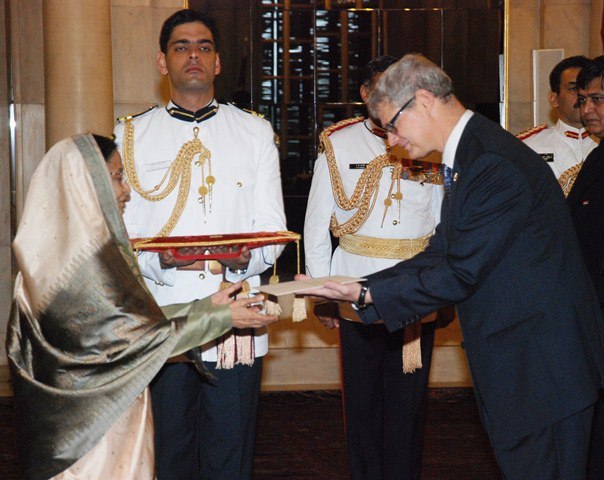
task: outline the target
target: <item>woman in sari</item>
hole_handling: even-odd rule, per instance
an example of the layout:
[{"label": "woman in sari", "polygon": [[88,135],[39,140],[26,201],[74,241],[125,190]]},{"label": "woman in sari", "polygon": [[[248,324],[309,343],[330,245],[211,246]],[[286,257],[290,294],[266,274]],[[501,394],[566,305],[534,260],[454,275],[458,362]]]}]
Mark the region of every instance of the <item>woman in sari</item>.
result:
[{"label": "woman in sari", "polygon": [[8,328],[7,347],[18,424],[19,448],[28,479],[78,479],[145,480],[154,478],[153,431],[148,384],[167,359],[214,339],[232,328],[260,328],[278,319],[260,314],[254,305],[263,299],[258,297],[233,300],[237,285],[204,299],[188,304],[158,307],[142,281],[121,217],[131,190],[123,181],[123,168],[114,143],[106,138],[84,134],[63,140],[49,150],[34,173],[13,249],[19,269],[15,284],[14,301]]}]

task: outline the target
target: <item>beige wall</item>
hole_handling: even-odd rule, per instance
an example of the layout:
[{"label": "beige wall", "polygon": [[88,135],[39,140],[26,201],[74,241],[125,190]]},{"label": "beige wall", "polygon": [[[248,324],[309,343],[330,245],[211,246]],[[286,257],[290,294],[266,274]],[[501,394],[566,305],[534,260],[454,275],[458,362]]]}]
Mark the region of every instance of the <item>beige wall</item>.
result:
[{"label": "beige wall", "polygon": [[160,75],[156,68],[156,58],[159,50],[158,39],[162,23],[170,15],[184,5],[184,0],[112,0],[112,27],[115,117],[132,114],[146,110],[151,104],[165,104],[169,99],[169,90],[167,80]]},{"label": "beige wall", "polygon": [[532,105],[533,100],[532,83],[532,49],[564,49],[565,57],[575,55],[595,56],[602,54],[602,43],[598,40],[602,14],[602,0],[508,0],[507,37],[508,43],[506,51],[508,63],[508,110],[507,128],[513,133],[517,133],[533,126]]},{"label": "beige wall", "polygon": [[113,131],[113,90],[111,24],[111,0],[44,0],[43,6],[45,115],[46,147],[49,148],[59,141],[74,134],[87,131],[107,135]]}]

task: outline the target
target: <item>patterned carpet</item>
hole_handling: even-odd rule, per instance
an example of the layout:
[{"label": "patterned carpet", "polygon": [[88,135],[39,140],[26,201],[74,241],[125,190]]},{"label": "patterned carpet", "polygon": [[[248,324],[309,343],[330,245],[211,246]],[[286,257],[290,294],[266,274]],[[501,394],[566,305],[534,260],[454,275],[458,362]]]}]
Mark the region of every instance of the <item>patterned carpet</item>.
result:
[{"label": "patterned carpet", "polygon": [[[341,396],[339,391],[314,391],[310,392],[266,392],[261,394],[254,466],[254,480],[336,480],[348,478],[340,403]],[[425,440],[422,480],[498,480],[502,478],[495,463],[486,437],[481,428],[471,389],[465,388],[449,389],[431,389],[430,394]],[[11,397],[0,397],[0,480],[21,480],[21,465],[17,457],[15,446],[14,414]]]}]

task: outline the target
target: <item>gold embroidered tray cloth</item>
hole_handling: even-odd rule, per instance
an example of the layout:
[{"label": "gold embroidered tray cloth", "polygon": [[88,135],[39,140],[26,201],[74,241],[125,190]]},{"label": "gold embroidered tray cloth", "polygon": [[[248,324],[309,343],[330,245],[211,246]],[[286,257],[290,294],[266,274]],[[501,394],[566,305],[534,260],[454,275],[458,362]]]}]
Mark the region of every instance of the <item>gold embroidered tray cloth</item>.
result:
[{"label": "gold embroidered tray cloth", "polygon": [[[175,258],[182,260],[217,260],[239,257],[244,246],[250,249],[271,245],[283,244],[300,241],[301,235],[290,231],[279,231],[275,232],[250,232],[227,234],[216,234],[192,236],[181,236],[138,238],[131,239],[132,248],[136,251],[146,251],[159,252],[171,250]],[[208,248],[197,254],[186,255],[179,253],[179,248],[206,247]]]}]

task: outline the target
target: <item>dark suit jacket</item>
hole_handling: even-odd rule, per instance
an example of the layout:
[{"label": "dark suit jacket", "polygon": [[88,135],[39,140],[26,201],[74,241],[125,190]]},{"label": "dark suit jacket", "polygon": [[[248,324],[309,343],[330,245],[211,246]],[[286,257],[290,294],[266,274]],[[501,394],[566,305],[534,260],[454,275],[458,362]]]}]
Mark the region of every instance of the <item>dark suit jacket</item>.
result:
[{"label": "dark suit jacket", "polygon": [[601,306],[604,308],[604,143],[593,150],[586,160],[569,194],[567,201],[575,227],[585,262],[597,292]]},{"label": "dark suit jacket", "polygon": [[483,423],[494,444],[503,446],[553,423],[594,403],[604,370],[603,326],[596,296],[582,260],[568,209],[561,191],[550,169],[540,157],[501,127],[475,113],[465,128],[457,150],[453,172],[454,183],[451,192],[443,202],[441,220],[427,250],[410,260],[368,277],[374,307],[362,312],[363,321],[369,323],[380,317],[392,332],[443,306],[457,304],[468,359]]}]

